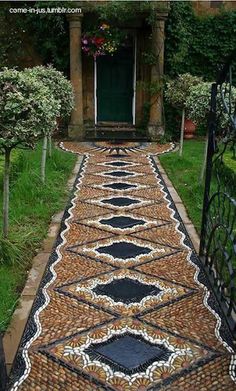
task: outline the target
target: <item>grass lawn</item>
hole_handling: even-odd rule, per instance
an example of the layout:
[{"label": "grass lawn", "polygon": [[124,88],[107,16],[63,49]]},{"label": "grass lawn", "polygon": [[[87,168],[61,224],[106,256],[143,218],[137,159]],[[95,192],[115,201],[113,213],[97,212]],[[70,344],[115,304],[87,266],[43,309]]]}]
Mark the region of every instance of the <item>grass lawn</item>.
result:
[{"label": "grass lawn", "polygon": [[[160,161],[181,198],[187,210],[189,216],[199,234],[201,228],[202,208],[203,203],[204,181],[201,184],[199,178],[200,178],[205,146],[205,142],[201,140],[184,140],[183,156],[179,157],[179,151],[160,156]],[[236,172],[236,161],[233,157],[232,151],[226,151],[224,155],[224,164],[232,171]]]},{"label": "grass lawn", "polygon": [[[76,160],[76,156],[54,148],[52,158],[47,160],[46,173],[46,182],[43,186],[40,181],[40,175],[41,145],[39,144],[35,151],[21,151],[15,159],[13,166],[13,174],[11,178],[10,205],[10,228],[9,241],[0,240],[0,331],[4,331],[9,323],[13,311],[16,306],[21,291],[24,285],[28,270],[30,269],[32,258],[40,247],[40,245],[47,232],[49,223],[53,214],[61,210],[65,207],[68,196],[68,192],[66,189],[66,184]],[[0,182],[1,186],[0,195],[0,203],[2,206],[2,176],[0,172]],[[0,221],[2,221],[2,211],[0,211]],[[2,164],[0,164],[1,171]]]},{"label": "grass lawn", "polygon": [[233,158],[232,153],[231,151],[227,151],[225,155],[224,156],[224,161],[225,165],[226,165],[232,170],[236,173],[236,159]]},{"label": "grass lawn", "polygon": [[199,180],[201,172],[201,170],[204,154],[204,148],[205,144],[204,141],[192,140],[184,140],[183,157],[179,157],[179,151],[160,156],[160,161],[182,200],[187,210],[188,215],[198,232],[200,234],[202,208],[204,184],[201,184]]}]

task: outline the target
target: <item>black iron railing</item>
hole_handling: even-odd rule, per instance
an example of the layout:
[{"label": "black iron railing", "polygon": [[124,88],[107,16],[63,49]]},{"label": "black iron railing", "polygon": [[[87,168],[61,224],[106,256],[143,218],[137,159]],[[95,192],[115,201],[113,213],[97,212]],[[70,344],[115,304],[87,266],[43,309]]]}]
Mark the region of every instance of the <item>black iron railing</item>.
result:
[{"label": "black iron railing", "polygon": [[216,83],[212,83],[211,96],[211,107],[208,122],[208,145],[204,196],[202,222],[200,249],[200,256],[214,291],[226,316],[230,328],[235,338],[236,334],[236,98],[232,80],[232,74],[233,70],[232,61],[235,56],[232,56],[222,70]]},{"label": "black iron railing", "polygon": [[7,381],[7,373],[6,369],[5,358],[3,346],[2,334],[0,332],[0,391],[6,391]]}]

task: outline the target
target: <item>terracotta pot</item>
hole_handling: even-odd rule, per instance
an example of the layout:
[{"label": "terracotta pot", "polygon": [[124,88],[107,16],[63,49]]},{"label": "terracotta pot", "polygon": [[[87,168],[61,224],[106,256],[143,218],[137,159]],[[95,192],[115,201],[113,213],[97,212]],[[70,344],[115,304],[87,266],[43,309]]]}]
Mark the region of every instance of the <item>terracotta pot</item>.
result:
[{"label": "terracotta pot", "polygon": [[184,128],[184,138],[186,139],[190,139],[194,138],[194,136],[196,129],[196,125],[192,122],[193,121],[189,119],[185,119]]}]

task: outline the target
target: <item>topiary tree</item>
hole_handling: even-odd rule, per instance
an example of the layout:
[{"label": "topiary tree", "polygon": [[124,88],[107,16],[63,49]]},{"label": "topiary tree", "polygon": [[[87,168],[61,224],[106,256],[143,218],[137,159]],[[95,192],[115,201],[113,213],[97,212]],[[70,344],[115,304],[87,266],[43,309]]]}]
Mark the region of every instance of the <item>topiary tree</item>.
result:
[{"label": "topiary tree", "polygon": [[[210,110],[211,90],[212,83],[208,82],[202,82],[197,85],[191,87],[190,92],[185,104],[186,109],[189,115],[194,122],[203,125],[206,129],[207,127],[208,114]],[[229,118],[222,99],[219,86],[218,91],[216,103],[217,117],[221,129],[222,129],[228,126]],[[231,103],[232,113],[235,106],[236,100],[236,88],[231,85],[231,96],[226,94],[225,98],[224,98],[227,105],[229,107]],[[224,83],[222,86],[222,91],[228,88]]]},{"label": "topiary tree", "polygon": [[186,100],[186,107],[191,118],[194,122],[202,125],[206,127],[207,123],[207,113],[208,115],[210,109],[211,87],[212,83],[208,82],[202,82],[197,85],[193,86],[190,89],[189,94]]},{"label": "topiary tree", "polygon": [[[60,112],[58,117],[64,118],[69,117],[74,106],[74,98],[73,89],[70,81],[64,76],[62,72],[58,71],[51,66],[43,67],[45,66],[38,66],[33,68],[29,68],[25,70],[26,74],[40,81],[49,88],[50,92],[56,100],[60,102]],[[47,149],[47,144],[49,140],[49,156],[51,156],[51,135],[55,129],[52,129],[51,131],[45,134],[43,145],[42,157],[41,172],[41,176],[42,182],[45,182],[45,172]]]},{"label": "topiary tree", "polygon": [[180,133],[180,146],[179,153],[182,157],[183,146],[184,128],[186,101],[190,93],[190,89],[194,86],[199,84],[202,79],[198,77],[192,75],[188,73],[179,75],[177,79],[167,82],[165,94],[167,101],[172,105],[177,108],[182,110],[181,132]]},{"label": "topiary tree", "polygon": [[9,207],[9,184],[10,162],[11,153],[12,149],[23,146],[29,148],[33,148],[37,140],[49,132],[56,126],[56,118],[59,114],[60,110],[60,103],[55,99],[46,85],[39,81],[32,78],[24,72],[20,72],[14,69],[9,69],[5,68],[0,74],[0,150],[5,156],[3,202],[3,234],[6,239],[8,235]]}]

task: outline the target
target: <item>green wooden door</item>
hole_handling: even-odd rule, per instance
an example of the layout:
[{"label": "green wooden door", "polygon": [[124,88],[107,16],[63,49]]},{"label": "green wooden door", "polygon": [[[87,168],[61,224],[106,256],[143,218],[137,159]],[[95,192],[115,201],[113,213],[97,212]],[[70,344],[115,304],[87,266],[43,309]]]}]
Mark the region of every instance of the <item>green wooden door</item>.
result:
[{"label": "green wooden door", "polygon": [[134,66],[133,61],[133,53],[132,48],[123,48],[112,56],[102,56],[97,59],[97,120],[101,122],[105,121],[120,122],[125,122],[132,123],[132,111],[133,89],[133,70]]}]

